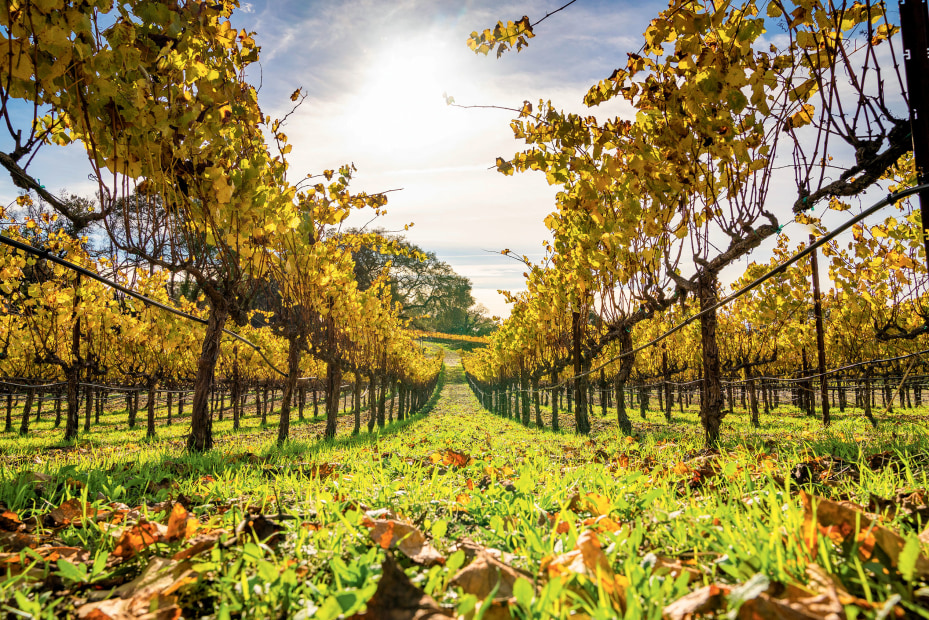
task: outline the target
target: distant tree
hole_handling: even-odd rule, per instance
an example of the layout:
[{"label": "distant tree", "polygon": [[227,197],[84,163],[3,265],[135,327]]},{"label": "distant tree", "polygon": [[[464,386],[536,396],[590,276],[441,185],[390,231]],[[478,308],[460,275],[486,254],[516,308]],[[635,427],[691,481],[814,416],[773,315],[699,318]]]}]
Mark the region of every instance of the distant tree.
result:
[{"label": "distant tree", "polygon": [[382,229],[374,232],[399,245],[406,252],[393,254],[381,252],[375,247],[364,247],[354,252],[355,276],[360,290],[367,290],[384,271],[388,269],[388,280],[393,300],[402,304],[402,318],[410,320],[413,326],[420,329],[433,330],[456,334],[483,335],[495,330],[495,324],[489,317],[485,307],[476,303],[472,295],[472,286],[469,279],[456,273],[450,265],[438,259],[434,252],[426,252],[400,235],[388,235]]}]

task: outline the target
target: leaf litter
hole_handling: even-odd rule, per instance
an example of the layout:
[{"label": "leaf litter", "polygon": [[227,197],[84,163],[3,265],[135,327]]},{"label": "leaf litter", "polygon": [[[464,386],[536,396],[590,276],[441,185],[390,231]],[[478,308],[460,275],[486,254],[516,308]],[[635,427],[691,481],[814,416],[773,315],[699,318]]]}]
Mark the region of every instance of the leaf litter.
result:
[{"label": "leaf litter", "polygon": [[16,472],[0,505],[0,568],[15,582],[0,587],[6,610],[33,602],[53,616],[106,619],[257,615],[332,618],[410,618],[643,617],[679,619],[726,615],[739,618],[846,619],[853,608],[860,617],[899,617],[927,610],[929,517],[925,479],[925,444],[903,454],[877,439],[850,445],[832,436],[810,436],[802,445],[769,437],[761,446],[734,441],[715,453],[698,450],[699,440],[681,429],[643,428],[626,438],[607,427],[591,439],[540,431],[481,412],[462,384],[451,383],[432,414],[399,432],[344,446],[282,453],[238,437],[212,465],[169,451],[155,457],[149,473],[134,465],[94,461],[90,452],[62,451],[40,471]]}]

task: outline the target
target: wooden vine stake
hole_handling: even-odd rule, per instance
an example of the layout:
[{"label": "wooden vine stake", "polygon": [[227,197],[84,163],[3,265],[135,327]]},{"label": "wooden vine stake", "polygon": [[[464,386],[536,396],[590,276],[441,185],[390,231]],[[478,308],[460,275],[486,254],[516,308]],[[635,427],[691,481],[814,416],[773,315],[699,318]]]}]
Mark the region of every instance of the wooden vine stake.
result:
[{"label": "wooden vine stake", "polygon": [[[907,93],[910,115],[914,156],[917,173],[917,184],[926,183],[929,178],[929,82],[926,78],[929,74],[929,17],[926,0],[902,0],[899,5],[907,85]],[[929,266],[929,237],[926,233],[926,229],[929,224],[929,190],[923,190],[919,194],[922,227],[921,234],[926,251],[925,257]]]},{"label": "wooden vine stake", "polygon": [[[831,421],[829,408],[828,387],[826,372],[825,345],[818,264],[818,252],[814,249],[810,256],[811,260],[812,281],[814,301],[814,314],[816,331],[818,362],[818,371],[820,384],[822,407],[822,421],[825,426],[829,425]],[[811,244],[816,240],[811,234],[810,239]],[[811,392],[809,396],[814,401],[814,397]]]}]

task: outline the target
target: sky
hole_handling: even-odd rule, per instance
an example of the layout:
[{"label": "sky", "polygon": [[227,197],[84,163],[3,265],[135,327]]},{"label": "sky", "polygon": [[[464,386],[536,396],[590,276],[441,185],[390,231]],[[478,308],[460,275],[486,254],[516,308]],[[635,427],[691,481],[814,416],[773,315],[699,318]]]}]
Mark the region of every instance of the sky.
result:
[{"label": "sky", "polygon": [[[262,49],[260,68],[249,75],[252,83],[261,85],[258,97],[264,111],[279,119],[290,109],[289,95],[300,86],[308,96],[283,129],[295,147],[290,157],[294,179],[351,161],[358,168],[353,187],[370,192],[403,188],[389,194],[387,215],[371,225],[399,231],[412,222],[407,238],[472,280],[474,297],[495,315],[506,316],[510,311],[497,289],[518,290],[524,287],[524,265],[499,253],[505,248],[538,261],[548,232],[542,221],[554,208],[555,187],[549,186],[542,173],[503,176],[493,168],[498,155],[507,158],[523,148],[508,126],[515,114],[506,110],[449,108],[443,94],[453,96],[458,104],[520,107],[523,101],[551,100],[558,107],[580,112],[587,110],[580,101],[590,85],[610,74],[641,43],[642,31],[665,3],[580,1],[539,25],[527,49],[497,58],[474,55],[465,44],[470,32],[528,15],[534,23],[563,2],[422,1],[292,2],[246,2],[234,17],[235,26],[256,32],[255,39]],[[596,111],[612,117],[617,108]],[[365,224],[366,218],[355,218],[349,224]]]},{"label": "sky", "polygon": [[[631,115],[618,102],[587,110],[581,99],[589,87],[625,63],[626,53],[639,49],[646,26],[667,4],[659,0],[627,1],[579,0],[538,25],[527,49],[497,57],[476,55],[465,45],[470,32],[527,15],[533,23],[561,6],[565,0],[520,1],[504,0],[365,0],[343,1],[251,0],[233,14],[233,26],[250,31],[261,48],[260,62],[252,67],[247,78],[259,89],[259,101],[265,113],[279,119],[291,110],[290,94],[299,87],[307,96],[282,129],[292,144],[291,181],[351,162],[357,167],[353,189],[370,192],[391,191],[386,215],[369,225],[399,232],[412,223],[405,236],[471,280],[475,299],[498,317],[510,314],[499,289],[514,291],[524,289],[523,264],[500,253],[504,248],[538,261],[548,232],[542,221],[554,209],[557,187],[549,186],[541,172],[502,176],[493,165],[498,156],[508,158],[525,146],[513,137],[509,124],[515,113],[506,110],[449,108],[443,95],[453,96],[458,104],[518,108],[526,101],[550,100],[557,108],[605,118]],[[45,147],[29,170],[53,191],[92,195],[96,188],[81,147]],[[0,176],[0,200],[9,203],[17,193],[6,175]],[[365,215],[351,218],[347,224],[360,227],[371,219]],[[752,258],[764,260],[762,247]],[[742,273],[737,267],[728,281]]]}]

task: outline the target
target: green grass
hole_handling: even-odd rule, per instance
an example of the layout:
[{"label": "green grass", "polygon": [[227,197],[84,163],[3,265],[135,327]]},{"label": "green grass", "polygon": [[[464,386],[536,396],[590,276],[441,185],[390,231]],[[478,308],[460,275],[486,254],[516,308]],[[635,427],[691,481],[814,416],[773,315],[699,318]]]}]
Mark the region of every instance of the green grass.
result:
[{"label": "green grass", "polygon": [[[295,440],[278,448],[274,428],[263,428],[247,416],[238,435],[217,423],[218,449],[201,456],[181,451],[184,423],[159,428],[159,441],[144,443],[144,429],[127,433],[121,413],[108,414],[107,425],[66,450],[51,450],[61,439],[45,425],[30,437],[0,436],[0,503],[24,520],[36,516],[41,524],[51,509],[76,496],[100,509],[115,502],[141,510],[135,517],[164,523],[176,499],[195,514],[204,529],[224,530],[221,540],[185,565],[194,577],[171,593],[187,617],[346,617],[363,610],[381,578],[386,553],[370,535],[366,519],[391,518],[418,525],[447,562],[426,568],[395,552],[408,577],[451,614],[473,614],[481,599],[451,579],[466,560],[454,545],[466,538],[503,553],[504,563],[526,572],[528,583],[516,587],[507,612],[513,617],[661,618],[664,606],[705,584],[741,584],[760,579],[787,584],[808,584],[807,566],[818,564],[849,593],[848,615],[878,617],[887,601],[915,617],[927,617],[924,585],[917,577],[905,578],[877,554],[865,559],[858,548],[868,541],[837,543],[821,532],[812,548],[805,540],[804,512],[792,469],[808,462],[818,475],[804,489],[816,495],[868,505],[872,496],[893,497],[896,490],[928,488],[929,451],[920,412],[899,420],[888,414],[876,431],[850,411],[825,431],[817,421],[785,411],[762,418],[762,429],[751,429],[745,414],[727,416],[720,456],[706,455],[693,410],[667,424],[654,410],[645,424],[631,408],[636,437],[622,437],[611,420],[595,415],[592,437],[527,427],[481,410],[450,353],[447,381],[422,413],[370,435],[346,436],[347,415],[334,442],[316,440],[318,420],[295,426]],[[10,574],[0,585],[0,605],[48,618],[70,615],[83,600],[108,596],[112,588],[136,578],[156,557],[169,558],[191,541],[160,542],[124,561],[113,556],[118,540],[97,523],[81,527],[35,528],[56,545],[88,550],[84,562],[35,562],[32,576]],[[585,531],[594,531],[614,578],[566,571],[559,557],[572,551]],[[247,514],[277,516],[283,529],[277,540],[264,544],[248,531],[236,542],[233,532]],[[926,527],[922,515],[888,518],[884,525],[911,538]],[[676,560],[697,572],[693,582],[658,567]],[[891,451],[895,465],[872,471],[867,457]],[[471,457],[463,467],[443,461],[448,449]],[[570,426],[571,414],[561,412],[562,425]],[[51,477],[38,483],[30,471]]]}]

